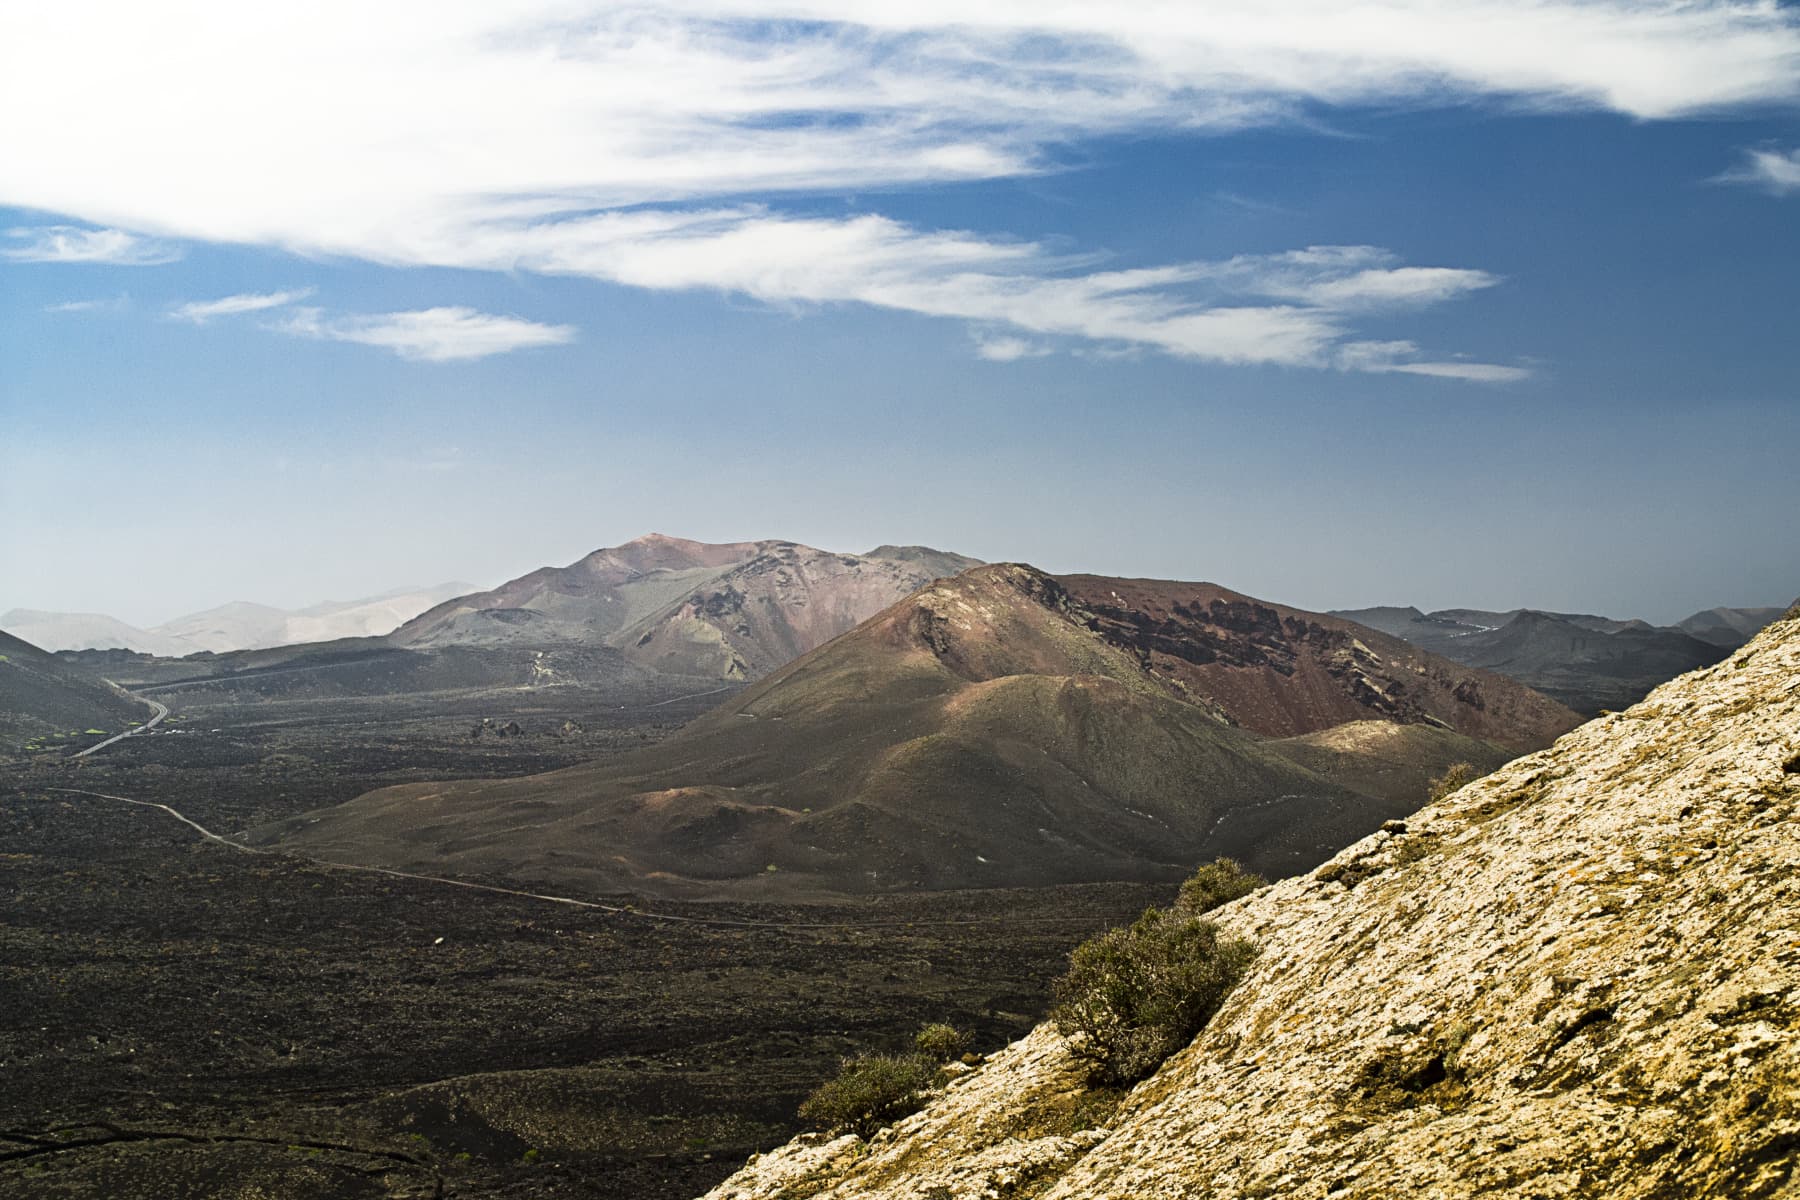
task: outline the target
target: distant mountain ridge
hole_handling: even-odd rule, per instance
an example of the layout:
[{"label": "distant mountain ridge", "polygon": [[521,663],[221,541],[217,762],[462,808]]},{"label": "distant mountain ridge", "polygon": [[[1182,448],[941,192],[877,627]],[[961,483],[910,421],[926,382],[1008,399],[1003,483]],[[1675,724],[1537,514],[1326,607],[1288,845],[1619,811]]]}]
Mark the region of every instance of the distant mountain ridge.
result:
[{"label": "distant mountain ridge", "polygon": [[388,634],[408,619],[446,599],[475,590],[473,584],[453,582],[426,588],[403,588],[351,601],[329,601],[292,611],[241,600],[180,617],[145,630],[106,615],[14,609],[0,616],[0,628],[48,651],[122,649],[172,658],[203,652],[220,653]]},{"label": "distant mountain ridge", "polygon": [[613,647],[633,663],[661,673],[733,680],[756,679],[851,628],[923,585],[978,564],[977,559],[924,547],[883,546],[862,555],[826,551],[782,540],[714,544],[652,534],[596,551],[567,566],[541,568],[489,591],[453,598],[408,621],[391,635],[392,644],[412,648],[577,644]]},{"label": "distant mountain ridge", "polygon": [[[1769,607],[1740,608],[1716,607],[1692,615],[1677,623],[1676,627],[1701,640],[1735,650],[1745,644],[1764,628],[1782,617],[1788,609]],[[1800,605],[1800,599],[1796,599],[1795,605]]]},{"label": "distant mountain ridge", "polygon": [[90,613],[72,613],[16,608],[0,615],[0,629],[47,652],[71,650],[127,650],[167,657],[179,657],[200,649],[178,637],[140,628],[104,614]]},{"label": "distant mountain ridge", "polygon": [[1644,621],[1523,609],[1501,612],[1470,609],[1449,609],[1426,613],[1411,607],[1387,606],[1335,611],[1335,615],[1365,624],[1447,658],[1515,678],[1587,715],[1630,706],[1668,679],[1719,661],[1787,610],[1718,608],[1693,615],[1673,627],[1658,627]]},{"label": "distant mountain ridge", "polygon": [[1347,621],[1266,604],[1212,585],[1049,575],[1018,563],[978,567],[927,586],[750,687],[663,744],[544,776],[389,788],[258,832],[257,839],[332,858],[390,867],[491,873],[598,888],[696,895],[879,891],[917,887],[1015,886],[1111,879],[1176,878],[1207,854],[1234,853],[1276,874],[1301,869],[1424,800],[1426,780],[1456,760],[1491,767],[1578,724],[1576,715],[1511,680],[1459,666]]}]

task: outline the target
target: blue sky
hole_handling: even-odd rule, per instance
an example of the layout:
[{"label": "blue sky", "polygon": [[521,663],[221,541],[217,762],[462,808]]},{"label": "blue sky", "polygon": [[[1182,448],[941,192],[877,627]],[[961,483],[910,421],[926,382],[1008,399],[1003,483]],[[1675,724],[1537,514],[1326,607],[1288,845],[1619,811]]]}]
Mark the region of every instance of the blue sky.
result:
[{"label": "blue sky", "polygon": [[349,26],[324,10],[291,27],[272,5],[144,16],[131,7],[0,16],[0,109],[64,114],[0,126],[0,605],[104,612],[145,624],[237,597],[290,606],[457,577],[488,583],[652,530],[711,540],[784,537],[844,550],[913,541],[1058,569],[1204,579],[1311,608],[1387,603],[1580,609],[1669,621],[1711,604],[1776,604],[1800,594],[1799,510],[1800,16],[1776,4],[1443,3],[1330,4],[1071,6],[993,5],[976,26],[952,6],[695,1],[648,6],[592,5],[391,7]]}]

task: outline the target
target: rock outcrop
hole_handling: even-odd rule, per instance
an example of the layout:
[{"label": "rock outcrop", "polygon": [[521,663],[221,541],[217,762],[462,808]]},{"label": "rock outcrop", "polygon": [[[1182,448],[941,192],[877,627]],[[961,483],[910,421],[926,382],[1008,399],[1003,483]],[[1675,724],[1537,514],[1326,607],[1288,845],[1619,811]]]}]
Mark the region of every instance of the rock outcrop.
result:
[{"label": "rock outcrop", "polygon": [[1774,1197],[1800,1194],[1800,681],[1800,609],[1720,664],[1668,683],[1629,711],[1601,718],[1348,849],[1311,874],[1278,883],[1213,914],[1226,931],[1255,940],[1262,954],[1205,1032],[1091,1128],[1081,1129],[1083,1079],[1060,1035],[1045,1026],[952,1083],[928,1108],[871,1139],[807,1137],[755,1160],[708,1195],[710,1200],[1237,1197]]}]

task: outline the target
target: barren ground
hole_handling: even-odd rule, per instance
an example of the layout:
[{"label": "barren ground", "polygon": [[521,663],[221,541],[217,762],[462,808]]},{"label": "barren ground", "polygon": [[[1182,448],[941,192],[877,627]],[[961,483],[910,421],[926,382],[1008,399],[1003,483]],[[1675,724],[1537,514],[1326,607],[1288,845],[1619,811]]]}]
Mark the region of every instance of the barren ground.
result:
[{"label": "barren ground", "polygon": [[[327,868],[210,845],[166,813],[48,788],[78,788],[165,803],[222,833],[322,806],[390,782],[542,771],[660,738],[719,697],[629,707],[569,688],[456,699],[178,709],[171,733],[130,739],[79,765],[44,757],[0,770],[0,1196],[242,1196],[676,1197],[694,1195],[793,1131],[796,1102],[853,1050],[891,1047],[927,1019],[973,1027],[984,1050],[1021,1033],[1042,1013],[1047,987],[1073,943],[1163,897],[1164,888],[1124,886],[923,894],[828,907],[656,904],[655,913],[748,925],[681,923],[610,913]],[[483,716],[524,727],[521,737],[468,736]],[[572,718],[583,732],[553,734]]]}]

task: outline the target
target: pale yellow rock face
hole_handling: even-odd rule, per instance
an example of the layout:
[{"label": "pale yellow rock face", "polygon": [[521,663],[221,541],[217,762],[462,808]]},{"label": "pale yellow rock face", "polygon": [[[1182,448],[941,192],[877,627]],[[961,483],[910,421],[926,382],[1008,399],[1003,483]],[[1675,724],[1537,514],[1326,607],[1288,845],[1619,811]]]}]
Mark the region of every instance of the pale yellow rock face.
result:
[{"label": "pale yellow rock face", "polygon": [[1044,1026],[952,1084],[927,1109],[868,1141],[804,1139],[752,1161],[707,1200],[1047,1198],[1057,1200],[1274,1197],[1746,1198],[1800,1196],[1800,619],[1779,622],[1722,664],[1668,683],[1632,710],[1598,719],[1414,816],[1404,831],[1367,837],[1309,876],[1285,881],[1217,911],[1219,924],[1260,944],[1262,954],[1205,1033],[1134,1091],[1100,1129],[1070,1132],[1083,1081],[1058,1034]]}]

